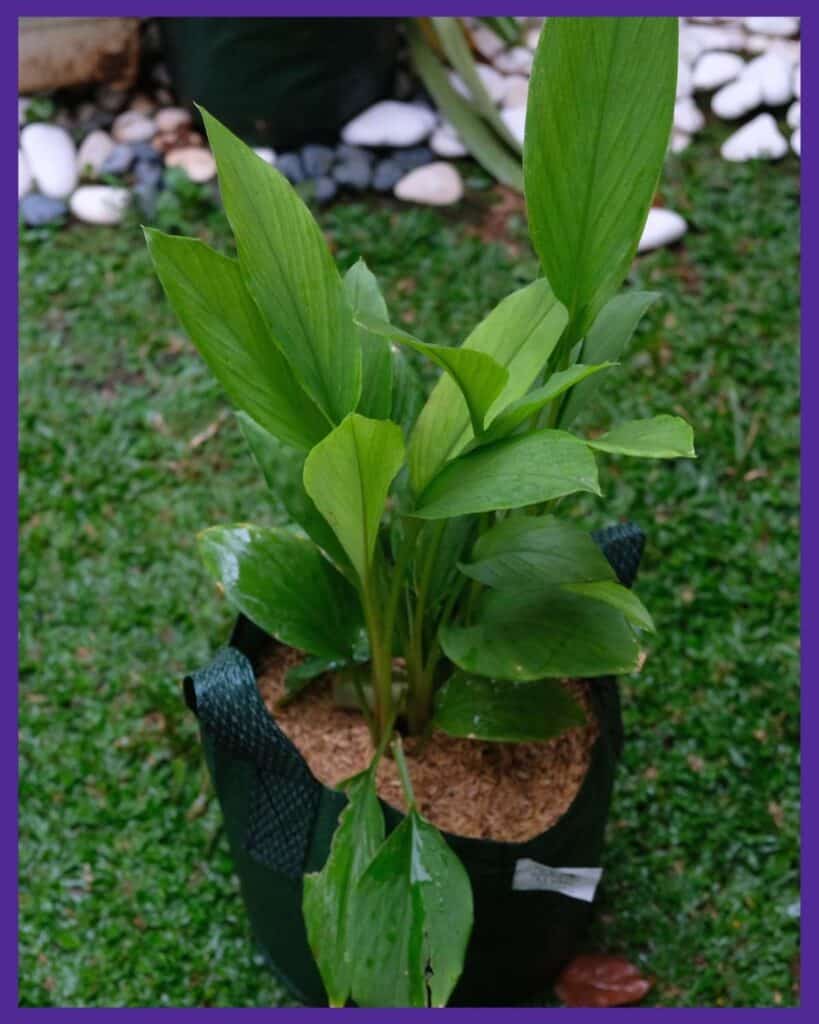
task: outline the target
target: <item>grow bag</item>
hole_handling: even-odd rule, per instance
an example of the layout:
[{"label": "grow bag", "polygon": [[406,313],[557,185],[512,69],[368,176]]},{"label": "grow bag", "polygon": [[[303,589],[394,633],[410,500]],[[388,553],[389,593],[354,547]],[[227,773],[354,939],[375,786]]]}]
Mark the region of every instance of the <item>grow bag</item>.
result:
[{"label": "grow bag", "polygon": [[395,71],[398,40],[397,19],[341,18],[202,18],[160,18],[164,52],[179,100],[199,103],[243,138],[255,144],[271,145],[277,148],[294,148],[309,142],[336,142],[342,125],[389,92]]},{"label": "grow bag", "polygon": [[[222,809],[232,855],[254,935],[272,969],[297,999],[311,1005],[326,1005],[326,994],[308,945],[301,909],[303,873],[319,870],[325,862],[345,795],[316,781],[298,750],[278,727],[260,697],[255,672],[271,637],[240,615],[229,643],[207,667],[184,679],[185,701],[198,717],[207,762]],[[595,679],[590,694],[600,727],[586,776],[571,806],[552,828],[525,843],[507,843],[443,834],[470,874],[474,901],[474,925],[463,972],[449,1005],[512,1005],[543,989],[575,951],[590,921],[615,768],[623,742],[617,682],[612,678]],[[644,546],[643,532],[631,524],[600,531],[595,537],[624,585],[632,585]],[[382,802],[388,832],[400,822],[402,813]]]}]

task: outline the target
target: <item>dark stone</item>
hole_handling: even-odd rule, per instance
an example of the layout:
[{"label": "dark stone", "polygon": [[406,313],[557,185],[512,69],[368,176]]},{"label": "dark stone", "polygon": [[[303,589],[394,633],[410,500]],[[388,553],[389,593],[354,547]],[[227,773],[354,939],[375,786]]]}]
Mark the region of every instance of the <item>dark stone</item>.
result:
[{"label": "dark stone", "polygon": [[400,179],[404,176],[405,172],[396,162],[394,159],[387,158],[382,160],[376,165],[372,181],[372,185],[373,189],[379,192],[391,192],[394,187]]},{"label": "dark stone", "polygon": [[346,163],[350,161],[359,162],[365,162],[369,165],[373,165],[374,157],[373,153],[368,150],[355,146],[344,143],[337,145],[336,152],[337,161]]},{"label": "dark stone", "polygon": [[316,179],[314,185],[314,198],[317,203],[324,204],[332,200],[337,195],[337,186],[335,181],[331,177],[323,176]]},{"label": "dark stone", "polygon": [[134,162],[135,156],[133,149],[130,145],[124,144],[119,144],[113,149],[100,166],[100,175],[122,176],[130,170]]},{"label": "dark stone", "polygon": [[39,227],[62,220],[67,216],[68,212],[67,204],[61,200],[55,199],[37,194],[28,194],[20,201],[20,212],[25,223],[31,227]]},{"label": "dark stone", "polygon": [[137,160],[133,168],[135,180],[138,185],[144,186],[155,189],[159,187],[163,177],[163,170],[162,166],[156,163],[142,160]]},{"label": "dark stone", "polygon": [[305,171],[298,153],[288,152],[277,155],[275,166],[285,178],[293,184],[297,184],[301,182],[305,179]]},{"label": "dark stone", "polygon": [[155,216],[159,194],[159,189],[154,185],[146,183],[140,183],[135,185],[132,191],[141,214],[145,217],[147,221],[152,221]]},{"label": "dark stone", "polygon": [[308,178],[320,178],[327,175],[336,157],[335,152],[331,147],[315,144],[308,144],[301,149],[301,158],[305,173]]},{"label": "dark stone", "polygon": [[369,187],[372,175],[371,166],[368,161],[357,159],[350,159],[335,165],[332,171],[332,176],[339,185],[359,191],[364,191]]},{"label": "dark stone", "polygon": [[131,149],[136,160],[144,162],[162,165],[164,161],[163,154],[153,147],[149,142],[145,141],[131,144]]},{"label": "dark stone", "polygon": [[423,146],[418,146],[407,149],[395,149],[391,155],[391,159],[406,173],[416,168],[435,161],[437,158],[430,148]]}]

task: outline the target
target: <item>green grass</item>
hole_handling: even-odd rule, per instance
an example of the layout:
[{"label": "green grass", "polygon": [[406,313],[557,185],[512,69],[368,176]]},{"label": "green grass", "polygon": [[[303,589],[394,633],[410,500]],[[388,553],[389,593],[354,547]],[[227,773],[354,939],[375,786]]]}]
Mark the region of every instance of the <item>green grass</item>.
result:
[{"label": "green grass", "polygon": [[[279,987],[252,958],[247,925],[200,755],[195,724],[180,700],[179,676],[204,662],[226,636],[232,616],[198,567],[193,535],[205,525],[239,519],[278,522],[283,513],[263,489],[220,393],[178,328],[153,276],[135,220],[119,230],[28,231],[21,234],[20,775],[20,1001],[26,1005],[267,1006],[286,1002]],[[799,921],[788,911],[798,898],[798,163],[790,157],[775,167],[724,164],[714,157],[715,139],[707,135],[701,145],[668,165],[662,193],[692,224],[684,246],[643,257],[635,265],[634,284],[662,290],[622,374],[609,386],[589,426],[664,411],[680,411],[696,425],[698,461],[665,463],[602,459],[606,506],[591,500],[569,506],[591,527],[626,516],[644,525],[650,540],[638,589],[660,628],[641,674],[622,683],[627,741],[608,834],[602,904],[589,947],[626,955],[658,979],[647,1002],[671,1006],[793,1004]],[[384,282],[393,315],[429,341],[457,341],[506,293],[536,272],[528,247],[522,256],[469,235],[460,214],[358,204],[337,206],[323,218],[343,266],[362,254]],[[190,196],[164,201],[163,220],[227,247],[225,220]],[[213,423],[218,432],[192,450],[189,441]]]}]

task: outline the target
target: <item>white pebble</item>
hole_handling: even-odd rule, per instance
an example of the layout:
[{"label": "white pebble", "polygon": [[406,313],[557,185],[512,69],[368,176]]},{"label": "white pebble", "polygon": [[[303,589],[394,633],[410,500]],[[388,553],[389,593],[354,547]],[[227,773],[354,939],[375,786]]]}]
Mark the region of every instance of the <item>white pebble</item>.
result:
[{"label": "white pebble", "polygon": [[801,63],[794,68],[792,79],[792,89],[795,97],[800,98],[801,96]]},{"label": "white pebble", "polygon": [[690,145],[691,137],[683,132],[672,131],[670,143],[669,147],[670,151],[676,154],[683,152]]},{"label": "white pebble", "polygon": [[31,191],[33,184],[33,177],[26,157],[22,149],[18,148],[18,200]]},{"label": "white pebble", "polygon": [[156,134],[156,126],[152,118],[138,111],[130,110],[121,114],[114,120],[112,128],[112,135],[117,142],[124,143],[136,143],[148,141]]},{"label": "white pebble", "polygon": [[417,145],[429,136],[437,125],[437,116],[427,108],[418,104],[413,104],[390,100],[380,102],[369,108],[348,123],[342,130],[342,140],[347,144],[365,146],[388,146],[403,147]]},{"label": "white pebble", "polygon": [[451,164],[443,162],[435,162],[414,169],[398,181],[394,189],[394,195],[401,200],[436,206],[450,205],[459,201],[463,197],[464,187],[460,174]]},{"label": "white pebble", "polygon": [[648,216],[638,247],[638,252],[644,252],[674,243],[684,236],[687,230],[687,224],[683,217],[670,209],[655,207],[649,210]]},{"label": "white pebble", "polygon": [[25,126],[22,130],[20,138],[20,145],[27,159],[30,170],[40,192],[49,198],[66,199],[77,185],[76,148],[69,134],[60,126],[44,123],[33,123]]},{"label": "white pebble", "polygon": [[693,88],[693,84],[692,73],[690,65],[681,59],[678,65],[678,69],[676,91],[676,97],[679,98],[691,95]]},{"label": "white pebble", "polygon": [[762,84],[758,77],[754,76],[747,78],[743,75],[735,81],[723,87],[712,97],[711,106],[714,113],[720,118],[731,120],[738,118],[759,106],[762,101]]},{"label": "white pebble", "polygon": [[750,17],[742,20],[745,26],[749,32],[772,36],[787,37],[792,36],[799,31],[799,18],[795,17]]},{"label": "white pebble", "polygon": [[674,129],[688,134],[695,134],[703,128],[705,123],[705,117],[691,97],[684,97],[676,101],[674,110],[673,123]]},{"label": "white pebble", "polygon": [[801,157],[801,128],[797,128],[791,137],[791,147],[796,155]]},{"label": "white pebble", "polygon": [[527,47],[533,51],[536,50],[540,37],[542,29],[537,27],[528,29],[525,36],[525,40]]},{"label": "white pebble", "polygon": [[498,54],[494,59],[494,65],[500,71],[506,74],[530,74],[532,69],[533,57],[532,51],[525,47],[517,46]]},{"label": "white pebble", "polygon": [[501,117],[508,130],[515,140],[522,145],[524,140],[526,115],[526,107],[515,107],[501,109]]},{"label": "white pebble", "polygon": [[436,155],[447,158],[456,158],[466,156],[468,152],[456,131],[448,121],[438,127],[430,138],[429,146]]},{"label": "white pebble", "polygon": [[268,147],[255,147],[253,150],[255,154],[271,166],[275,166],[276,158],[274,150]]},{"label": "white pebble", "polygon": [[103,225],[116,225],[122,221],[130,200],[130,195],[128,189],[103,185],[86,185],[77,189],[70,198],[69,204],[71,211],[78,219],[90,224]]},{"label": "white pebble", "polygon": [[[477,63],[475,67],[479,78],[493,103],[499,103],[506,92],[506,77],[487,64]],[[471,99],[471,93],[467,85],[456,72],[452,71],[449,76],[451,85],[462,96],[467,99]]]},{"label": "white pebble", "polygon": [[799,101],[795,101],[789,108],[787,113],[786,120],[789,127],[793,129],[799,128],[801,124],[801,105]]},{"label": "white pebble", "polygon": [[793,96],[792,87],[792,66],[787,59],[776,53],[766,53],[749,62],[739,79],[757,79],[761,87],[762,103],[771,106],[781,106],[788,102]]},{"label": "white pebble", "polygon": [[185,171],[190,180],[197,183],[204,183],[213,179],[216,174],[216,161],[209,150],[201,147],[193,147],[189,146],[171,150],[165,155],[165,165],[169,167],[178,167]]},{"label": "white pebble", "polygon": [[155,116],[154,120],[157,132],[164,133],[172,133],[191,125],[192,121],[192,117],[190,113],[187,109],[180,107],[167,107],[158,111]]},{"label": "white pebble", "polygon": [[778,159],[787,152],[787,142],[780,132],[775,119],[768,113],[762,113],[746,124],[727,139],[721,147],[721,154],[724,159],[734,162],[742,162],[753,159]]},{"label": "white pebble", "polygon": [[736,79],[746,65],[743,59],[735,53],[727,51],[713,51],[704,54],[697,62],[693,70],[693,86],[695,90],[711,90],[716,89]]},{"label": "white pebble", "polygon": [[78,150],[77,157],[77,169],[80,176],[88,174],[92,177],[97,177],[103,164],[116,145],[107,132],[100,130],[95,130],[85,137]]},{"label": "white pebble", "polygon": [[505,44],[502,38],[489,28],[479,23],[475,28],[471,30],[471,38],[476,50],[485,58],[491,60],[504,49]]},{"label": "white pebble", "polygon": [[511,75],[506,78],[506,89],[502,101],[502,105],[507,108],[526,107],[528,98],[529,83],[529,79],[521,75]]}]

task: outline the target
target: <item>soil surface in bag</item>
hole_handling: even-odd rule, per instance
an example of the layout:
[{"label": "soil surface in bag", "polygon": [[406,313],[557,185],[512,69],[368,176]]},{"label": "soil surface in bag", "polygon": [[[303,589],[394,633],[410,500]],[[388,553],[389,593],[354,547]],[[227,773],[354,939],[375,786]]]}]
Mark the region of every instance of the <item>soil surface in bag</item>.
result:
[{"label": "soil surface in bag", "polygon": [[[569,730],[547,742],[501,743],[457,738],[435,731],[424,744],[410,737],[404,743],[416,799],[422,815],[445,832],[466,837],[507,842],[526,842],[551,828],[571,805],[586,775],[598,729],[585,681],[567,680],[562,683],[586,711],[587,724]],[[275,645],[262,658],[257,682],[262,698],[279,726],[303,755],[316,779],[331,788],[369,766],[373,750],[366,724],[358,711],[337,707],[332,698],[330,676],[324,676],[311,683],[302,694],[281,708],[278,703],[284,695],[284,677],[287,669],[302,661],[300,652]],[[405,812],[406,807],[394,760],[383,757],[377,775],[378,795],[387,803]]]}]

